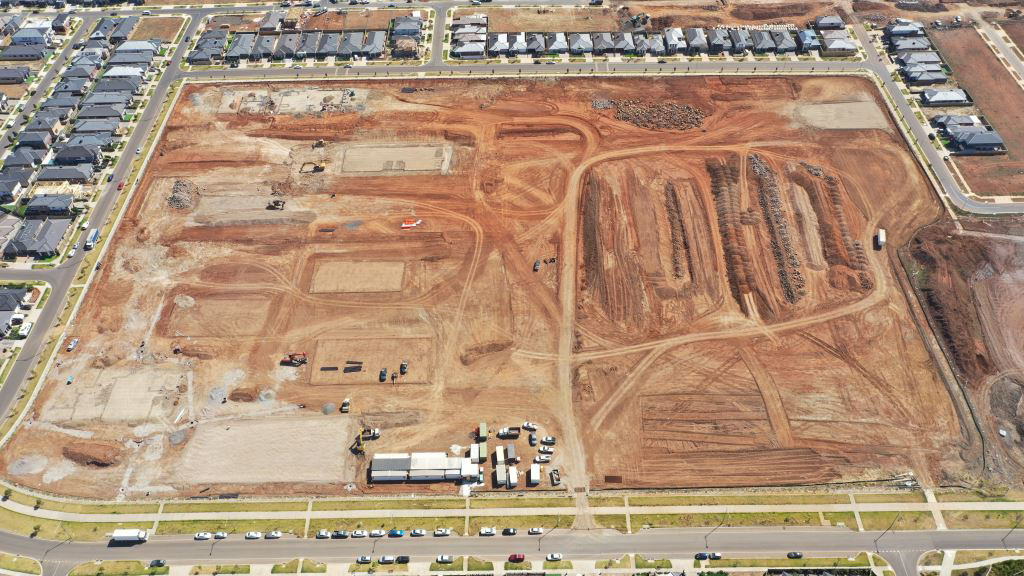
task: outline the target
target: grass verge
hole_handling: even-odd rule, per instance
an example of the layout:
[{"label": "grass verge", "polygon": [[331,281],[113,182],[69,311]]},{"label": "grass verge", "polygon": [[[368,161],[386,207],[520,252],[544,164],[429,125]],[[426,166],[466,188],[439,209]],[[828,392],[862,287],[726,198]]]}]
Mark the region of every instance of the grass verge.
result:
[{"label": "grass verge", "polygon": [[588,503],[590,507],[620,507],[625,506],[625,498],[621,497],[605,496],[588,496]]},{"label": "grass verge", "polygon": [[[1024,558],[1021,550],[1003,550],[960,550],[955,553],[954,564],[964,564],[982,561],[1000,557],[1019,557]],[[934,564],[937,565],[941,562],[941,553],[938,561]]]},{"label": "grass verge", "polygon": [[293,574],[298,572],[299,564],[299,559],[294,559],[286,563],[274,564],[271,569],[271,573],[276,574]]},{"label": "grass verge", "polygon": [[553,497],[551,498],[470,498],[470,509],[504,508],[539,508],[572,507],[576,506],[572,498]]},{"label": "grass verge", "polygon": [[470,518],[470,534],[477,534],[482,527],[496,527],[499,531],[504,528],[528,529],[534,527],[542,527],[546,529],[565,528],[572,526],[575,516],[563,515],[531,515],[529,516],[479,516]]},{"label": "grass verge", "polygon": [[785,567],[863,567],[870,566],[867,553],[862,553],[853,558],[803,558],[799,559],[779,558],[734,558],[708,561],[709,567],[718,568],[754,567],[762,568]]},{"label": "grass verge", "polygon": [[806,494],[736,495],[669,495],[647,496],[630,496],[630,506],[674,506],[697,505],[741,505],[748,504],[752,505],[773,504],[814,504],[849,503],[848,496],[841,494]]},{"label": "grass verge", "polygon": [[301,569],[301,573],[326,573],[327,569],[326,563],[319,562],[306,558],[302,560]]},{"label": "grass verge", "polygon": [[855,500],[859,503],[876,503],[905,502],[920,503],[928,501],[923,492],[917,491],[905,491],[899,492],[872,494],[854,494]]},{"label": "grass verge", "polygon": [[0,553],[0,569],[27,574],[37,575],[41,573],[41,568],[39,562],[34,559],[23,556]]},{"label": "grass verge", "polygon": [[51,540],[65,540],[69,539],[85,541],[98,541],[106,539],[108,534],[118,528],[127,528],[148,529],[152,527],[152,522],[98,523],[91,523],[59,521],[33,517],[13,512],[4,508],[0,508],[0,524],[4,531],[25,536]]},{"label": "grass verge", "polygon": [[197,502],[195,503],[173,503],[165,504],[163,512],[167,513],[186,512],[202,513],[209,512],[244,511],[256,511],[260,512],[275,511],[306,511],[308,504],[304,502]]},{"label": "grass verge", "polygon": [[595,563],[595,568],[604,570],[607,569],[626,569],[631,567],[630,557],[629,555],[625,555],[617,560],[612,559],[608,560],[600,560]]},{"label": "grass verge", "polygon": [[190,570],[189,574],[194,576],[198,575],[219,574],[250,574],[250,565],[200,565],[194,567]]},{"label": "grass verge", "polygon": [[972,528],[976,529],[1011,528],[1019,522],[1024,523],[1024,511],[998,510],[988,510],[986,511],[946,511],[942,513],[948,528],[953,529],[965,529]]},{"label": "grass verge", "polygon": [[407,565],[390,563],[388,564],[382,564],[375,560],[368,564],[349,564],[349,573],[389,573],[406,572],[408,568]]},{"label": "grass verge", "polygon": [[453,562],[449,564],[445,564],[436,562],[432,562],[429,568],[431,572],[447,572],[462,571],[464,568],[464,557],[455,557]]},{"label": "grass verge", "polygon": [[878,530],[884,530],[892,526],[891,530],[935,530],[935,525],[931,512],[862,512],[860,516],[864,529],[869,531]]},{"label": "grass verge", "polygon": [[259,531],[264,532],[276,530],[296,535],[302,536],[305,523],[303,519],[239,520],[217,520],[213,519],[207,520],[200,519],[198,520],[172,521],[161,521],[158,530],[160,534],[186,534],[204,531],[212,532],[223,531],[230,533],[243,533],[249,531]]},{"label": "grass verge", "polygon": [[126,576],[149,575],[159,575],[168,574],[170,567],[150,567],[139,561],[104,561],[100,562],[92,562],[79,565],[72,569],[69,576]]},{"label": "grass verge", "polygon": [[545,561],[543,565],[545,570],[571,570],[573,566],[571,561],[563,560],[561,561]]},{"label": "grass verge", "polygon": [[532,562],[526,561],[515,563],[506,561],[504,564],[504,571],[528,571],[532,569]]},{"label": "grass verge", "polygon": [[594,519],[598,526],[613,529],[623,533],[627,533],[627,523],[625,515],[595,515]]},{"label": "grass verge", "polygon": [[853,530],[857,530],[856,515],[852,512],[824,512],[822,516],[834,526],[842,525]]},{"label": "grass verge", "polygon": [[667,559],[648,559],[638,554],[635,557],[635,569],[667,569],[671,568],[671,561]]},{"label": "grass verge", "polygon": [[471,572],[493,572],[493,562],[483,560],[471,556],[466,559],[466,569]]},{"label": "grass verge", "polygon": [[10,500],[29,506],[37,506],[42,509],[81,514],[118,514],[141,513],[157,513],[160,505],[147,503],[129,504],[86,504],[70,502],[64,502],[37,498],[27,494],[13,491],[10,496]]},{"label": "grass verge", "polygon": [[310,523],[310,533],[314,533],[321,529],[333,530],[342,529],[352,530],[357,529],[383,529],[387,530],[398,529],[407,531],[418,528],[430,531],[440,528],[451,528],[454,534],[460,533],[465,521],[460,517],[402,517],[382,518],[350,518],[328,519],[312,519]]},{"label": "grass verge", "polygon": [[674,527],[708,527],[721,525],[726,526],[813,526],[820,525],[820,519],[817,512],[773,512],[768,513],[704,514],[633,514],[630,520],[635,531],[638,527],[651,528]]},{"label": "grass verge", "polygon": [[351,500],[317,501],[313,502],[313,510],[366,510],[389,509],[460,509],[465,507],[465,501],[460,499],[415,498],[407,499],[379,500]]}]

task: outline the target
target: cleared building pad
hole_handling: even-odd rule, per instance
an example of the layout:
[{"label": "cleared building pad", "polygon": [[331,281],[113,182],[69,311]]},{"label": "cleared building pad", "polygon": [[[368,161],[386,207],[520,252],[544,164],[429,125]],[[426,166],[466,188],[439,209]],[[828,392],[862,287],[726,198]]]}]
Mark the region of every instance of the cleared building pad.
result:
[{"label": "cleared building pad", "polygon": [[[402,361],[409,361],[407,374],[398,378],[397,383],[408,384],[413,383],[420,384],[429,382],[433,379],[434,361],[434,342],[432,338],[414,337],[405,338],[392,336],[388,337],[360,339],[356,338],[318,340],[311,366],[310,384],[325,385],[378,384],[380,371],[386,368],[388,384],[392,372],[398,372]],[[353,370],[354,366],[361,366],[361,370]]]},{"label": "cleared building pad", "polygon": [[396,292],[401,290],[404,282],[405,262],[324,261],[316,263],[310,289],[310,293],[377,292]]}]

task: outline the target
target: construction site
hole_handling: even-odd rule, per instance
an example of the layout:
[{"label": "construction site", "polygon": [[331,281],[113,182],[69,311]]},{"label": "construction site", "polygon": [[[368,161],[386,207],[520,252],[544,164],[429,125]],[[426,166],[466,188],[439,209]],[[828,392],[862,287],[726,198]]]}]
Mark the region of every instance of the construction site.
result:
[{"label": "construction site", "polygon": [[887,249],[873,250],[872,240],[882,227],[895,247],[943,213],[870,80],[849,77],[785,78],[670,77],[635,79],[459,80],[186,85],[69,335],[80,339],[73,351],[61,350],[29,417],[0,456],[0,468],[11,481],[52,493],[101,498],[452,492],[454,484],[369,484],[369,455],[429,453],[438,462],[465,455],[480,426],[535,421],[560,440],[551,460],[568,488],[673,487],[805,484],[915,476],[930,483],[939,471],[975,466],[953,393],[941,377],[921,315]]}]

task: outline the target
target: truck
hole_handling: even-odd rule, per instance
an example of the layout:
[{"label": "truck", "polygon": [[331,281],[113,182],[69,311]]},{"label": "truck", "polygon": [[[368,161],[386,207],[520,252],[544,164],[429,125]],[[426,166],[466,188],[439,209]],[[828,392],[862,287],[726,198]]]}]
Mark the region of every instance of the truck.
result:
[{"label": "truck", "polygon": [[516,439],[519,437],[521,429],[517,426],[513,427],[507,427],[501,428],[497,434],[498,437],[502,439]]},{"label": "truck", "polygon": [[885,247],[886,243],[886,230],[883,228],[878,228],[875,238],[875,249],[880,250]]},{"label": "truck", "polygon": [[85,241],[84,246],[84,250],[92,250],[100,239],[100,230],[94,227],[88,234]]},{"label": "truck", "polygon": [[126,543],[133,542],[138,543],[147,541],[149,535],[147,530],[135,529],[115,529],[111,535],[110,541],[115,542],[122,542]]}]

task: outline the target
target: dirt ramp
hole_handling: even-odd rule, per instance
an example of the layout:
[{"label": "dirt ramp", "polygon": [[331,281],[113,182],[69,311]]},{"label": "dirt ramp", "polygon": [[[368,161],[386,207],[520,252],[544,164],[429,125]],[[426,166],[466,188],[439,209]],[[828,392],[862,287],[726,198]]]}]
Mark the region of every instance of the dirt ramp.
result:
[{"label": "dirt ramp", "polygon": [[119,464],[122,458],[123,448],[116,443],[110,442],[92,441],[94,442],[76,442],[65,446],[62,450],[62,455],[66,458],[83,466],[98,467],[103,468]]}]

